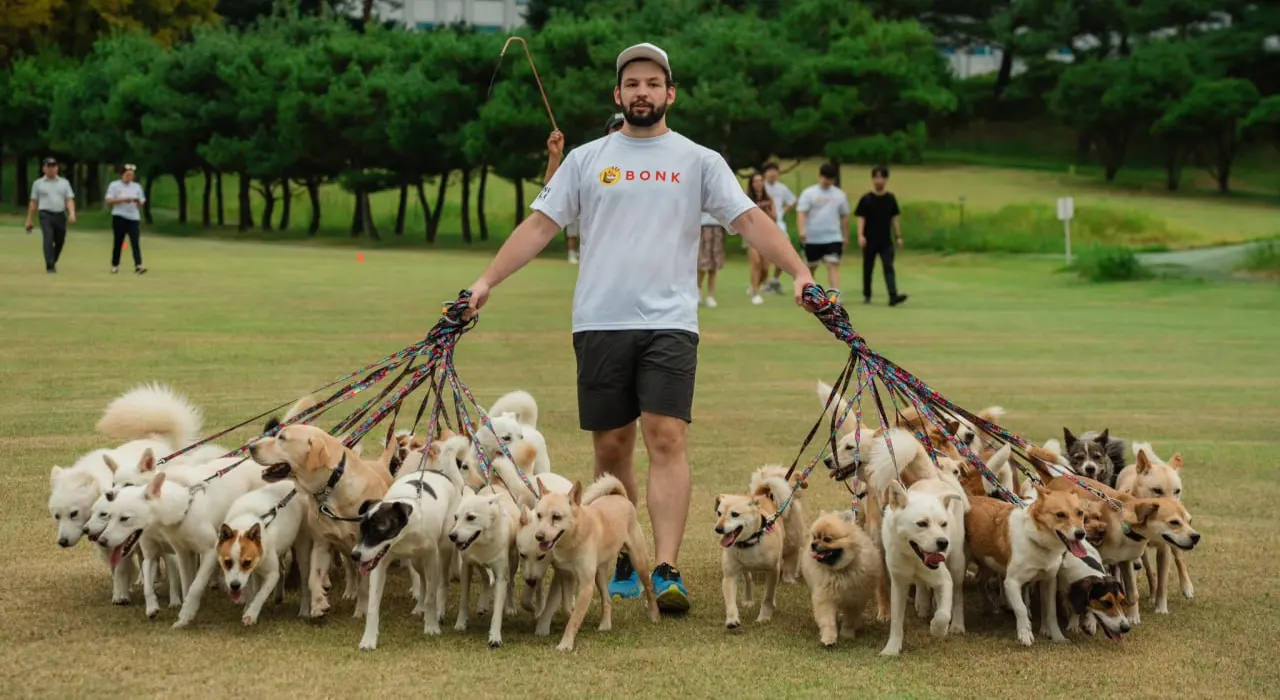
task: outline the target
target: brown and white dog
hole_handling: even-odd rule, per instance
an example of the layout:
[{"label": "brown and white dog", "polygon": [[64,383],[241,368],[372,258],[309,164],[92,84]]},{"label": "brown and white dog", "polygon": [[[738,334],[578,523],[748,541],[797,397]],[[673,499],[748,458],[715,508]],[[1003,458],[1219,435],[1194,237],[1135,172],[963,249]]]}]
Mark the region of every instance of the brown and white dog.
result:
[{"label": "brown and white dog", "polygon": [[1056,613],[1058,575],[1065,552],[1081,558],[1084,554],[1084,513],[1079,497],[1073,492],[1047,490],[1036,486],[1037,499],[1028,507],[1020,508],[1006,502],[986,497],[972,497],[965,521],[968,559],[1003,577],[1005,597],[1017,619],[1017,637],[1022,644],[1029,646],[1034,642],[1030,618],[1023,596],[1023,587],[1031,582],[1039,583],[1042,608],[1041,634],[1049,636],[1053,641],[1064,641]]},{"label": "brown and white dog", "polygon": [[[338,439],[318,426],[295,424],[280,429],[274,437],[260,438],[249,445],[252,460],[263,466],[262,478],[269,483],[289,479],[320,508],[349,521],[337,520],[316,510],[308,510],[307,526],[313,535],[309,581],[312,617],[324,616],[331,608],[322,583],[329,568],[333,549],[348,553],[355,547],[359,532],[359,508],[365,501],[382,499],[392,482],[389,465],[398,448],[394,441],[386,447],[377,462],[367,462]],[[358,582],[357,603],[354,617],[363,617],[367,605],[368,577],[361,577]]]},{"label": "brown and white dog", "polygon": [[[763,478],[746,494],[718,494],[715,500],[717,516],[715,532],[721,536],[723,588],[727,629],[737,629],[740,625],[737,597],[737,584],[740,578],[749,580],[752,574],[759,572],[765,576],[765,592],[756,621],[761,623],[770,621],[775,608],[775,591],[786,561],[786,540],[795,539],[785,518],[794,506],[794,501],[780,517],[777,509],[791,497],[792,490],[781,475]],[[792,555],[798,559],[798,551]]]}]

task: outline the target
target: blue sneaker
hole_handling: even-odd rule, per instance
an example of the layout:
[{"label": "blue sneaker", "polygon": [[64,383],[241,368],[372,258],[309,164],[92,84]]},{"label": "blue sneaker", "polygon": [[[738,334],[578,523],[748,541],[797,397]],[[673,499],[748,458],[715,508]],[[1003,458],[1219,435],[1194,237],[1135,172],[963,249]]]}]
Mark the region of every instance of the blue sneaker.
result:
[{"label": "blue sneaker", "polygon": [[623,552],[618,555],[616,564],[615,575],[608,588],[610,598],[616,600],[641,598],[642,589],[638,574],[635,570],[627,553]]},{"label": "blue sneaker", "polygon": [[678,570],[669,564],[663,562],[654,571],[652,577],[655,594],[660,612],[671,614],[680,614],[687,613],[690,607],[688,594]]}]

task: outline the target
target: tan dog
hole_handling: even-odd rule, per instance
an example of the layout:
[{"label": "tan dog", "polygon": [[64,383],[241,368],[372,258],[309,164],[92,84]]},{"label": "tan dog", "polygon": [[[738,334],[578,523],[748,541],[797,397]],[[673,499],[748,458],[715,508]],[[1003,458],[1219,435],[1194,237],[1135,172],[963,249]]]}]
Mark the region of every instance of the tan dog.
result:
[{"label": "tan dog", "polygon": [[782,476],[765,477],[747,494],[721,494],[716,496],[717,523],[714,531],[721,536],[723,581],[722,586],[725,604],[727,629],[737,629],[740,625],[737,597],[737,583],[740,577],[749,581],[752,574],[758,572],[765,575],[765,592],[757,619],[761,623],[770,621],[774,611],[776,586],[783,570],[787,552],[785,545],[791,525],[784,519],[796,504],[794,500],[780,517],[777,509],[790,497],[792,490]]},{"label": "tan dog", "polygon": [[[615,476],[603,475],[584,491],[577,481],[569,494],[546,493],[540,498],[534,511],[537,524],[536,538],[540,550],[552,552],[553,563],[557,570],[570,572],[578,591],[573,611],[557,651],[573,651],[577,633],[583,622],[593,596],[593,584],[601,593],[602,613],[599,631],[611,630],[611,603],[607,589],[618,554],[625,547],[640,577],[651,621],[658,622],[659,613],[650,573],[647,547],[634,505],[628,499],[625,487]],[[550,617],[560,604],[556,598],[560,588],[554,588],[537,626],[540,635],[549,632]]]},{"label": "tan dog", "polygon": [[[771,479],[776,478],[783,481],[791,493],[791,502],[783,513],[782,520],[784,525],[783,556],[781,578],[784,583],[795,583],[799,580],[801,555],[805,546],[807,529],[804,518],[803,494],[809,485],[801,480],[802,470],[797,470],[788,482],[786,475],[787,468],[780,465],[769,465],[760,468],[753,474],[749,486],[750,491],[754,491]],[[776,495],[782,491],[770,489],[770,492]],[[783,501],[774,501],[780,507]]]},{"label": "tan dog", "polygon": [[1086,484],[1121,504],[1122,510],[1116,510],[1066,477],[1058,477],[1049,482],[1048,486],[1051,490],[1076,494],[1085,501],[1095,504],[1090,511],[1091,524],[1090,541],[1098,550],[1106,566],[1119,565],[1121,572],[1121,580],[1126,590],[1127,616],[1133,624],[1140,624],[1139,598],[1133,564],[1145,551],[1149,543],[1165,543],[1186,551],[1194,549],[1201,537],[1191,526],[1191,517],[1181,502],[1172,498],[1152,499],[1139,499],[1092,480],[1080,479]]},{"label": "tan dog", "polygon": [[[1130,493],[1139,498],[1172,498],[1181,501],[1183,491],[1181,475],[1183,460],[1180,453],[1176,453],[1166,463],[1156,456],[1148,443],[1135,443],[1136,464],[1127,466],[1117,477],[1116,487],[1118,491]],[[1178,573],[1181,591],[1185,598],[1194,599],[1194,589],[1187,566],[1183,550],[1152,542],[1157,552],[1157,568],[1152,570],[1146,552],[1141,559],[1146,571],[1151,594],[1156,600],[1156,613],[1167,612],[1167,586],[1169,557],[1170,553]]]},{"label": "tan dog", "polygon": [[864,608],[873,596],[881,566],[881,556],[870,538],[858,525],[853,511],[822,513],[809,528],[810,556],[803,558],[801,566],[805,581],[809,587],[814,617],[819,629],[821,643],[828,647],[835,645],[838,636],[852,639],[860,623]]},{"label": "tan dog", "polygon": [[965,519],[967,557],[1003,577],[1005,597],[1017,619],[1017,638],[1028,647],[1034,642],[1029,613],[1023,595],[1023,586],[1035,582],[1039,582],[1042,608],[1041,634],[1048,636],[1054,641],[1066,641],[1059,626],[1056,608],[1058,575],[1065,551],[1081,558],[1086,553],[1081,543],[1085,536],[1084,513],[1079,497],[1070,492],[1051,491],[1036,487],[1037,498],[1028,508],[1018,508],[1009,503],[986,497],[972,497]]},{"label": "tan dog", "polygon": [[[250,454],[253,460],[263,466],[262,478],[269,483],[291,478],[300,492],[307,494],[317,505],[340,517],[353,518],[352,522],[335,520],[315,510],[308,510],[307,526],[313,537],[309,583],[312,617],[324,616],[330,608],[323,583],[329,569],[333,547],[347,553],[354,548],[359,533],[358,514],[361,504],[368,500],[379,500],[385,495],[392,481],[389,466],[398,446],[393,440],[376,462],[367,462],[335,437],[317,426],[296,424],[282,428],[274,437],[262,438],[250,444]],[[355,617],[363,617],[367,606],[368,577],[361,577],[358,584]]]}]

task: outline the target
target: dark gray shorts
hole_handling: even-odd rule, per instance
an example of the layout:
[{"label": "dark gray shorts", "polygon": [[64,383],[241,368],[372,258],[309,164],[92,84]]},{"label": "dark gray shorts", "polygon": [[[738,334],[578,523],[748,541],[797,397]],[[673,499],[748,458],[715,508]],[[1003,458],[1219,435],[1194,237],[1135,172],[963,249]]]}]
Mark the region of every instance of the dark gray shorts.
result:
[{"label": "dark gray shorts", "polygon": [[578,403],[581,429],[591,431],[612,430],[630,425],[644,412],[674,417],[690,423],[697,362],[698,334],[677,330],[623,330],[619,331],[585,331],[572,334],[577,363]]}]

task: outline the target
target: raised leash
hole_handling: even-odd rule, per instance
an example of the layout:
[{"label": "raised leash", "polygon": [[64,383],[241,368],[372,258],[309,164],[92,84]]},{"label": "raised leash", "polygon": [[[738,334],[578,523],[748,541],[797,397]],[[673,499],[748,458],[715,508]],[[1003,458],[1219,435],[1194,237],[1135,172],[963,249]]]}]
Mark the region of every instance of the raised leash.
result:
[{"label": "raised leash", "polygon": [[[441,318],[423,340],[367,365],[312,392],[308,396],[342,385],[337,391],[296,415],[272,425],[223,457],[243,457],[190,487],[192,497],[214,480],[221,478],[251,459],[246,452],[255,441],[273,436],[286,426],[311,421],[334,407],[384,382],[380,391],[338,422],[328,433],[336,437],[344,434],[343,447],[352,448],[375,427],[390,416],[386,444],[394,438],[395,421],[406,397],[423,386],[427,388],[413,425],[415,431],[430,406],[429,433],[434,440],[441,425],[452,427],[445,395],[450,393],[457,425],[471,440],[476,449],[480,470],[486,484],[491,483],[492,461],[500,456],[508,459],[523,482],[536,496],[539,492],[535,484],[516,463],[506,445],[498,439],[498,454],[488,454],[479,440],[478,427],[497,435],[490,419],[456,371],[453,354],[458,340],[478,323],[479,316],[466,317],[471,297],[471,290],[463,290],[455,301],[443,303]],[[157,461],[161,465],[293,404],[297,401],[283,404],[195,442]],[[337,515],[328,504],[328,498],[345,473],[346,451],[316,500],[320,512],[328,518],[348,522],[360,520]],[[476,421],[472,419],[471,409],[475,410]]]},{"label": "raised leash", "polygon": [[[945,428],[944,416],[961,417],[996,442],[1011,446],[1010,463],[1035,483],[1041,483],[1034,469],[1028,465],[1035,457],[1030,454],[1033,444],[1002,427],[962,408],[935,391],[920,379],[870,348],[863,337],[853,329],[847,310],[831,295],[814,283],[804,287],[802,302],[834,336],[850,347],[850,357],[826,401],[823,414],[811,429],[800,450],[801,456],[819,431],[827,411],[831,412],[829,442],[832,454],[836,454],[838,432],[852,408],[857,405],[855,442],[861,444],[862,415],[861,400],[870,389],[887,448],[894,457],[889,418],[881,394],[881,387],[888,394],[895,413],[900,419],[899,400],[915,409],[920,419],[936,427],[971,467],[977,470],[999,498],[1020,507],[1026,506],[1025,500],[1003,486],[982,460]],[[1117,510],[1122,510],[1122,504],[1064,469],[1063,476]],[[837,463],[830,476],[842,481],[856,477],[861,465],[860,456],[856,454],[852,468],[843,468]],[[830,409],[838,397],[844,397],[855,377],[859,381],[854,396],[844,399],[849,403],[839,415]],[[938,454],[922,429],[911,430],[922,443],[936,468]],[[806,480],[819,459],[815,458],[804,471],[800,481]],[[798,466],[799,454],[786,474],[788,481]]]},{"label": "raised leash", "polygon": [[504,44],[489,83],[486,99],[491,96],[508,48],[514,42],[519,42],[523,48],[529,66],[533,74],[545,108],[554,130],[558,131],[558,127],[550,106],[549,102],[527,42],[522,36],[510,36]]}]

